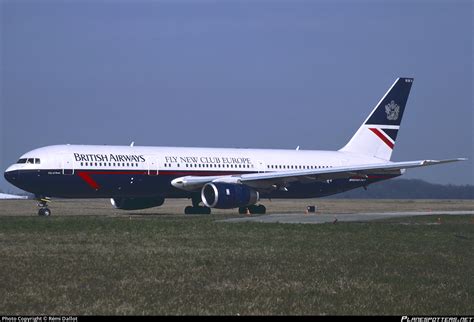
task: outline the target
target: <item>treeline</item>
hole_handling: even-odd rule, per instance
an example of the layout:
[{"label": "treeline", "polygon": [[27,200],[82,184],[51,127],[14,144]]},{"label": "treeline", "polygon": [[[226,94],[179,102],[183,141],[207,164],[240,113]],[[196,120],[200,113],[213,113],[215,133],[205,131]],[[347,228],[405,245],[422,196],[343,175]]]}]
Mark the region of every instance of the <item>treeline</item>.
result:
[{"label": "treeline", "polygon": [[474,185],[447,185],[430,183],[417,179],[395,179],[380,182],[369,185],[366,191],[362,188],[355,189],[347,192],[331,196],[328,198],[332,198],[377,199],[474,199]]}]

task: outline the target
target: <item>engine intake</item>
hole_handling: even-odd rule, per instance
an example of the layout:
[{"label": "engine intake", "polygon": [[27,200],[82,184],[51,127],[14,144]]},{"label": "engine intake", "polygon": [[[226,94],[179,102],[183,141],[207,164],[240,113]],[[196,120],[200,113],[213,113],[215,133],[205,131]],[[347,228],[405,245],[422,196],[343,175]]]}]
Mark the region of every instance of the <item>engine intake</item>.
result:
[{"label": "engine intake", "polygon": [[155,197],[153,198],[112,198],[111,203],[115,208],[125,210],[137,210],[150,208],[160,206],[163,204],[165,199],[161,197]]},{"label": "engine intake", "polygon": [[247,206],[255,204],[259,199],[259,193],[253,189],[242,184],[221,183],[217,182],[215,183],[208,183],[204,185],[201,191],[201,198],[204,204],[209,208],[228,209]]}]

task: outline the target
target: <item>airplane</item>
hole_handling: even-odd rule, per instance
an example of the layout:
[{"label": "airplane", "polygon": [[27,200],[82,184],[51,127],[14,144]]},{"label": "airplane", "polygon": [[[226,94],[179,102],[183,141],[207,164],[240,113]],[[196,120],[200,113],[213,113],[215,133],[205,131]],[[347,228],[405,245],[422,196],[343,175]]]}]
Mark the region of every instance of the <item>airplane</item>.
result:
[{"label": "airplane", "polygon": [[324,151],[269,149],[250,149],[171,147],[120,146],[82,145],[56,145],[39,148],[26,153],[19,158],[18,162],[8,167],[4,174],[7,181],[19,188],[34,194],[39,201],[39,216],[49,216],[51,212],[47,205],[51,197],[72,198],[110,198],[113,207],[124,210],[135,210],[161,206],[167,198],[190,198],[193,204],[184,209],[185,214],[211,214],[211,208],[222,209],[238,208],[240,214],[265,214],[266,208],[259,200],[281,198],[290,199],[322,197],[361,187],[365,188],[370,184],[402,175],[406,169],[466,160],[462,158],[442,160],[423,160],[399,162],[390,161],[405,108],[414,79],[400,77],[394,82],[347,144],[337,151]]}]

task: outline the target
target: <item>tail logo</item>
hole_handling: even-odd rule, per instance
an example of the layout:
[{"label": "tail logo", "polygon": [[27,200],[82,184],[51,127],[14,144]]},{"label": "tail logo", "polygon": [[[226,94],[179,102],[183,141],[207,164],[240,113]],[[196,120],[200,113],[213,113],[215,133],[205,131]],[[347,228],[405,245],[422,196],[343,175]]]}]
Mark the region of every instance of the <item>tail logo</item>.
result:
[{"label": "tail logo", "polygon": [[387,119],[392,121],[397,120],[399,115],[399,111],[400,107],[392,100],[389,104],[385,105],[385,110],[387,115]]}]

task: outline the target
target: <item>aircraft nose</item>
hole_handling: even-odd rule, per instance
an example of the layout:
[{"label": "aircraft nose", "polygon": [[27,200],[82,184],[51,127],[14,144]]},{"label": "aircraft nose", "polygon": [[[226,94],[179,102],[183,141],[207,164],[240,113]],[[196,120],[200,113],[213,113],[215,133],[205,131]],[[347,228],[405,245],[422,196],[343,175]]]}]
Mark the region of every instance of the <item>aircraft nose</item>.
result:
[{"label": "aircraft nose", "polygon": [[11,167],[7,169],[4,174],[5,179],[12,184],[15,185],[16,181],[18,180],[19,172],[18,170],[12,170]]}]

